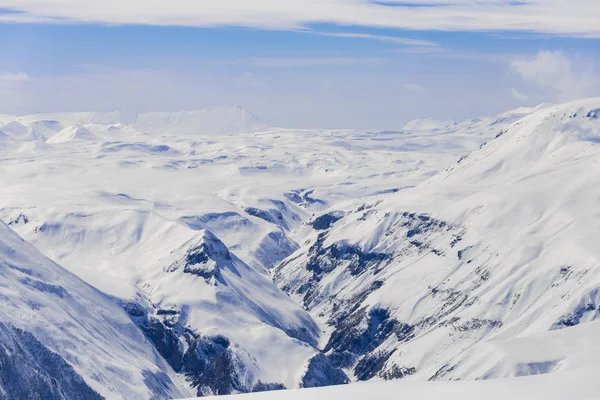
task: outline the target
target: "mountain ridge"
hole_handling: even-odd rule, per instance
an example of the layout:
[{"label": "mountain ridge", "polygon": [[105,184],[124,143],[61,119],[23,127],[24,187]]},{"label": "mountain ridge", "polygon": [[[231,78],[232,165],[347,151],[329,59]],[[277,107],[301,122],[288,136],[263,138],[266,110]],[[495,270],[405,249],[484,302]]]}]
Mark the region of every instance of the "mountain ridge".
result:
[{"label": "mountain ridge", "polygon": [[[600,98],[577,102],[523,109],[416,133],[273,129],[237,134],[196,135],[195,114],[155,115],[145,121],[161,133],[149,134],[134,125],[85,123],[80,126],[96,136],[91,140],[38,143],[10,138],[10,147],[0,147],[0,184],[7,189],[0,203],[0,215],[10,227],[70,272],[110,296],[131,328],[150,346],[172,382],[172,390],[205,396],[335,384],[369,380],[401,380],[406,382],[490,379],[574,371],[569,353],[526,353],[516,358],[512,343],[531,343],[551,331],[578,332],[600,315],[600,255],[596,249],[598,182],[594,168],[600,155]],[[73,131],[68,122],[40,123],[50,134],[60,128]],[[144,383],[137,381],[130,390],[144,390]]]}]

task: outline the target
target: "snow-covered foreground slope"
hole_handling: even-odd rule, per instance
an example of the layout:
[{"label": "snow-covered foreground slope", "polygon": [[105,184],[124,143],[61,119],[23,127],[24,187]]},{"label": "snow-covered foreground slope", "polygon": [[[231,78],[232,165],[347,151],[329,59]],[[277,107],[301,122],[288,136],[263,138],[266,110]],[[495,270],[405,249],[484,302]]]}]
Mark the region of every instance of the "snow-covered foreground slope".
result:
[{"label": "snow-covered foreground slope", "polygon": [[[501,379],[453,382],[420,382],[405,380],[393,382],[363,382],[340,386],[245,395],[243,399],[252,400],[315,400],[328,399],[360,400],[371,398],[386,400],[401,398],[427,400],[447,399],[452,400],[477,400],[482,399],[497,400],[516,399],[529,400],[533,399],[558,400],[568,399],[579,400],[588,400],[597,399],[600,394],[600,383],[597,378],[600,374],[600,345],[597,339],[600,334],[600,322],[596,321],[565,330],[547,332],[524,338],[516,338],[492,341],[486,345],[505,356],[531,365],[535,364],[540,365],[550,359],[560,364],[560,371],[549,374]],[[238,396],[225,396],[224,399],[242,399]]]},{"label": "snow-covered foreground slope", "polygon": [[[567,399],[580,400],[597,399],[600,395],[600,383],[597,378],[600,374],[600,343],[597,339],[600,334],[600,320],[566,329],[535,334],[525,337],[491,340],[483,345],[497,356],[509,359],[522,366],[526,375],[532,367],[539,369],[535,375],[486,380],[451,382],[421,382],[407,379],[394,382],[363,382],[331,387],[254,394],[243,396],[249,400],[312,400],[331,399],[360,400],[371,398],[387,400],[402,398],[428,400],[446,399],[455,400],[478,400],[482,398],[492,400],[519,399],[528,400],[532,399],[559,400]],[[556,366],[557,371],[549,374],[544,374],[545,365],[550,363]],[[238,399],[238,396],[232,396],[231,400]]]},{"label": "snow-covered foreground slope", "polygon": [[177,377],[124,311],[113,299],[99,292],[48,259],[0,222],[0,298],[2,302],[0,309],[0,378],[0,393],[8,398],[80,399],[113,398],[142,399],[179,396],[187,392],[178,390]]},{"label": "snow-covered foreground slope", "polygon": [[546,333],[576,332],[570,327],[595,319],[600,309],[596,217],[598,144],[600,135],[600,100],[593,99],[577,103],[517,110],[494,117],[462,122],[413,121],[404,130],[378,132],[269,129],[239,107],[188,113],[141,115],[127,123],[120,114],[77,113],[0,118],[0,217],[46,255],[111,298],[135,325],[131,325],[153,348],[175,386],[184,393],[191,386],[197,395],[224,394],[346,383],[350,381],[401,379],[421,391],[418,381],[501,378],[570,371],[568,354],[558,352],[530,353],[513,350],[544,342]]}]

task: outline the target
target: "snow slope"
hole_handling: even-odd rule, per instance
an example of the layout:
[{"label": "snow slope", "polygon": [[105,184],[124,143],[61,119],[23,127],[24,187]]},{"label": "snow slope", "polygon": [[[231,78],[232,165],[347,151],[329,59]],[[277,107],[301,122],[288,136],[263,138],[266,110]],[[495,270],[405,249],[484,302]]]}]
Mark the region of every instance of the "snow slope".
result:
[{"label": "snow slope", "polygon": [[[131,125],[120,123],[115,115],[65,114],[17,117],[24,126],[42,125],[67,126],[43,143],[21,145],[18,154],[9,149],[0,150],[0,181],[5,189],[0,214],[18,232],[72,272],[99,289],[119,299],[132,318],[174,370],[190,379],[199,394],[236,392],[346,382],[346,375],[319,354],[322,329],[300,305],[292,300],[272,282],[270,271],[299,248],[306,226],[314,214],[349,199],[393,193],[421,182],[498,131],[496,118],[485,119],[475,125],[455,126],[439,135],[390,132],[268,130],[263,132],[231,135],[231,130],[202,129],[189,139],[187,129],[210,117],[198,114],[155,115]],[[225,383],[221,384],[209,371],[219,359],[226,359]],[[246,113],[237,108],[218,111],[228,117]],[[516,112],[514,120],[524,116]],[[149,123],[154,129],[143,129]]]},{"label": "snow slope", "polygon": [[599,234],[596,209],[599,183],[595,170],[600,151],[596,138],[600,133],[600,122],[596,116],[600,99],[592,99],[560,106],[545,107],[503,129],[496,138],[442,172],[416,187],[366,203],[350,203],[340,210],[345,216],[327,229],[312,233],[307,244],[278,268],[275,279],[281,287],[304,304],[314,317],[327,325],[330,335],[324,335],[323,346],[329,356],[358,380],[406,377],[418,380],[478,379],[499,378],[553,371],[558,367],[554,359],[542,366],[516,363],[479,344],[511,338],[525,338],[551,330],[561,329],[596,319],[600,309],[600,252],[593,239]]},{"label": "snow slope", "polygon": [[[3,363],[0,390],[22,398],[27,397],[18,386],[26,382],[32,387],[38,387],[37,396],[47,391],[46,398],[100,398],[98,394],[106,398],[149,399],[155,396],[164,397],[180,396],[187,392],[177,389],[175,374],[137,328],[124,311],[113,299],[99,292],[48,259],[14,233],[4,223],[0,222],[0,272],[2,279],[0,286],[2,332],[1,346],[8,354],[23,351],[14,367],[9,366],[10,358]],[[49,378],[64,386],[56,394],[32,380],[27,382],[27,377],[39,369],[52,375],[53,368],[62,371]],[[16,376],[10,378],[9,371],[14,368]],[[27,365],[29,354],[33,357],[31,365]],[[51,388],[56,384],[46,383]]]},{"label": "snow slope", "polygon": [[75,125],[66,128],[60,131],[47,140],[46,139],[46,143],[62,143],[74,140],[98,141],[99,137],[84,127]]},{"label": "snow slope", "polygon": [[[380,132],[278,129],[265,127],[240,107],[189,113],[149,113],[129,124],[117,115],[65,114],[14,117],[23,127],[50,126],[57,132],[44,134],[46,141],[28,142],[6,134],[7,146],[0,146],[0,215],[15,231],[87,283],[115,298],[174,374],[180,391],[187,390],[186,380],[198,395],[222,394],[345,383],[351,381],[400,379],[419,388],[419,381],[497,378],[565,371],[574,358],[565,353],[546,352],[550,358],[512,350],[539,341],[547,333],[594,320],[600,309],[595,214],[599,100],[515,110],[498,116],[456,123],[413,122],[405,130]],[[79,129],[88,140],[77,140]]]},{"label": "snow slope", "polygon": [[[483,398],[492,400],[519,399],[557,399],[589,400],[598,398],[600,387],[597,377],[600,372],[597,359],[600,355],[600,348],[597,338],[600,333],[600,322],[596,321],[566,330],[548,332],[523,339],[512,339],[495,341],[487,345],[494,348],[505,357],[531,364],[536,363],[540,365],[550,359],[560,360],[560,368],[558,372],[522,377],[476,381],[446,382],[419,382],[403,380],[394,382],[363,382],[342,386],[251,394],[242,398],[250,400],[260,400],[281,399],[285,400],[324,399],[336,399],[361,400],[366,398],[391,399],[405,398],[426,400],[441,399],[479,400]],[[234,400],[242,397],[234,396],[219,397]]]}]

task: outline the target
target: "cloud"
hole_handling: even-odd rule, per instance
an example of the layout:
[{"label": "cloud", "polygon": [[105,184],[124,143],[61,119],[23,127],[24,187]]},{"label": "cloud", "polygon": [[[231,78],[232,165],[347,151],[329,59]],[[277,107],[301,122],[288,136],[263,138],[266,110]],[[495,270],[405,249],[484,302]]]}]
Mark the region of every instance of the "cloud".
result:
[{"label": "cloud", "polygon": [[382,60],[375,58],[351,57],[254,57],[254,58],[239,60],[243,63],[246,63],[251,66],[259,68],[291,68],[300,67],[323,66],[335,66],[340,65],[359,64],[368,65],[379,64]]},{"label": "cloud", "polygon": [[510,91],[513,98],[518,101],[524,102],[529,100],[529,96],[526,95],[522,93],[516,89],[515,88],[511,88]]},{"label": "cloud", "polygon": [[247,71],[237,77],[237,81],[240,86],[250,88],[256,88],[261,87],[265,85],[265,81],[256,76],[254,73]]},{"label": "cloud", "polygon": [[407,84],[403,84],[402,87],[407,90],[412,91],[421,91],[425,89],[424,87],[418,84],[413,83],[409,83]]},{"label": "cloud", "polygon": [[440,46],[437,43],[430,41],[414,39],[392,36],[361,33],[336,33],[332,32],[310,31],[306,31],[313,33],[323,36],[346,38],[351,38],[368,39],[392,43],[396,44],[409,46],[428,47],[436,47]]},{"label": "cloud", "polygon": [[527,83],[554,94],[556,100],[560,102],[572,100],[589,96],[598,82],[594,75],[581,66],[575,65],[572,61],[565,53],[557,51],[540,51],[534,59],[520,60],[513,60],[511,63],[511,70],[516,73]]},{"label": "cloud", "polygon": [[64,23],[75,22],[109,24],[136,24],[174,26],[239,26],[272,29],[306,29],[315,24],[334,24],[346,26],[381,27],[416,30],[471,31],[497,32],[502,31],[551,33],[555,34],[600,37],[600,2],[593,0],[523,0],[518,2],[503,0],[413,0],[408,3],[400,0],[388,0],[384,2],[373,0],[253,0],[103,0],[0,0],[0,9],[12,11],[0,13],[0,21],[23,22]]},{"label": "cloud", "polygon": [[27,74],[20,72],[22,73],[16,73],[0,72],[0,85],[7,85],[15,83],[27,81],[29,78]]}]

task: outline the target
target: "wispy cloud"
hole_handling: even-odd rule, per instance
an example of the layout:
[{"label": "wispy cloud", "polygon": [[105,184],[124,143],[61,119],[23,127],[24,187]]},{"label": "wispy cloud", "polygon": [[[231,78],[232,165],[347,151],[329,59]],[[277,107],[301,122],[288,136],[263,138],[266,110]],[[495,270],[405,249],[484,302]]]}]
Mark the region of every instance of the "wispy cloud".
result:
[{"label": "wispy cloud", "polygon": [[556,51],[541,51],[532,59],[523,59],[513,60],[510,65],[513,72],[517,74],[527,83],[537,87],[542,90],[551,91],[555,96],[557,101],[567,101],[585,97],[591,94],[599,80],[592,73],[585,68],[575,64],[565,53]]},{"label": "wispy cloud", "polygon": [[0,72],[0,84],[4,84],[5,85],[14,83],[27,81],[29,78],[27,74],[20,72],[21,73],[16,73]]},{"label": "wispy cloud", "polygon": [[169,1],[151,0],[105,0],[101,2],[89,0],[0,0],[0,9],[18,11],[0,13],[0,21],[25,22],[76,22],[114,24],[138,24],[172,26],[242,26],[275,29],[295,29],[308,28],[313,24],[328,23],[348,26],[381,27],[416,30],[471,31],[495,32],[499,31],[532,32],[593,37],[600,37],[600,2],[593,0],[525,0],[518,2],[502,0],[413,0],[409,3],[393,0],[382,2],[372,0],[218,0],[173,0]]},{"label": "wispy cloud", "polygon": [[408,84],[403,84],[402,86],[405,90],[414,91],[421,91],[425,89],[424,87],[418,84],[412,83],[406,83]]},{"label": "wispy cloud", "polygon": [[354,64],[373,65],[381,63],[383,61],[379,58],[357,57],[256,57],[254,58],[244,59],[239,61],[254,67],[261,68],[290,68],[301,67],[324,66],[333,66]]},{"label": "wispy cloud", "polygon": [[237,82],[240,86],[248,88],[256,88],[261,87],[265,85],[265,81],[257,76],[253,72],[246,71],[237,77]]},{"label": "wispy cloud", "polygon": [[333,32],[311,31],[306,31],[308,32],[317,34],[321,36],[337,37],[344,38],[350,38],[367,39],[388,42],[400,45],[410,46],[429,47],[435,47],[439,46],[437,43],[430,41],[415,39],[406,38],[393,36],[370,34],[362,33],[337,33]]},{"label": "wispy cloud", "polygon": [[529,100],[529,96],[526,95],[522,93],[518,90],[514,88],[511,88],[510,91],[513,98],[518,101],[525,102]]}]

